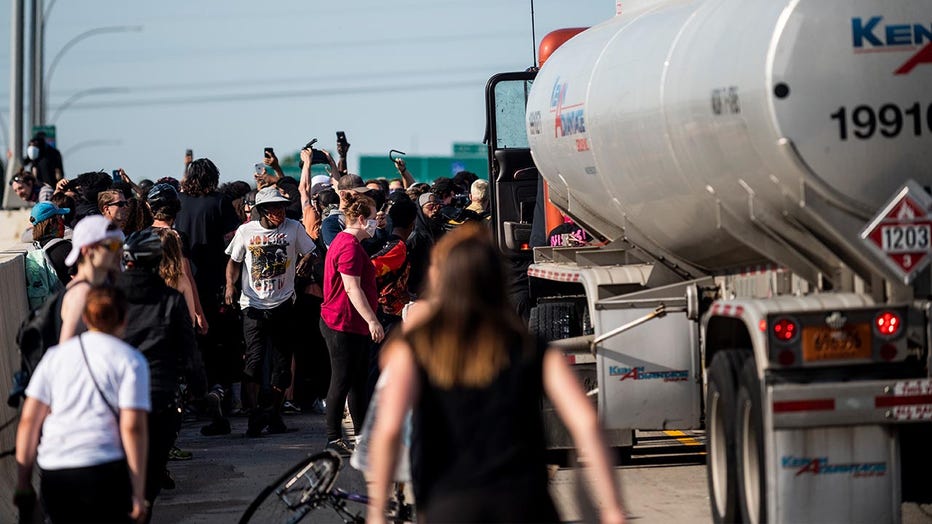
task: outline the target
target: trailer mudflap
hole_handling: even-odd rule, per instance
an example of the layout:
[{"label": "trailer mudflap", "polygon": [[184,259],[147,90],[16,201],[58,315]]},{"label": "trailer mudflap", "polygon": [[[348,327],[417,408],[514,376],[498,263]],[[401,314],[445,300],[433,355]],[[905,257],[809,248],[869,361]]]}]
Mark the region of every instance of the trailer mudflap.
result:
[{"label": "trailer mudflap", "polygon": [[768,470],[774,473],[767,478],[768,520],[772,522],[816,523],[837,522],[900,522],[900,481],[898,441],[894,427],[883,425],[865,425],[820,428],[776,430],[773,435],[773,452],[768,458]]}]

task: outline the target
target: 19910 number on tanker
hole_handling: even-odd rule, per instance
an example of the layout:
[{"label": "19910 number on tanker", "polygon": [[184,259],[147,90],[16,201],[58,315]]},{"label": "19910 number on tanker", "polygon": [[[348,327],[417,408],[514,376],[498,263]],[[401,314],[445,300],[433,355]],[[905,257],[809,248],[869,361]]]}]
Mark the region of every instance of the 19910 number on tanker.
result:
[{"label": "19910 number on tanker", "polygon": [[932,103],[925,107],[918,101],[907,107],[902,107],[896,104],[890,103],[875,107],[867,105],[859,105],[853,108],[842,106],[829,116],[838,123],[839,140],[847,141],[852,134],[855,139],[866,140],[878,135],[888,138],[893,138],[903,134],[911,134],[915,136],[921,136],[932,133]]}]

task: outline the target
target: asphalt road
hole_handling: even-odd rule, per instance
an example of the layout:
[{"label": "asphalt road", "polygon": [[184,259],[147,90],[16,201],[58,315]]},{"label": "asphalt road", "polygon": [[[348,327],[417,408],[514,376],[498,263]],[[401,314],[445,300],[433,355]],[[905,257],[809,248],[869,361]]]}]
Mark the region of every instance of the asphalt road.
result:
[{"label": "asphalt road", "polygon": [[[206,422],[186,422],[179,439],[180,448],[194,452],[193,460],[169,462],[177,484],[176,490],[164,491],[154,506],[154,523],[171,523],[198,524],[235,522],[260,490],[305,456],[320,451],[325,443],[324,416],[302,414],[286,416],[286,422],[295,432],[249,439],[243,436],[246,426],[246,418],[232,418],[233,432],[228,436],[202,437],[197,430]],[[664,432],[638,432],[638,443],[632,457],[616,468],[627,510],[634,523],[707,523],[711,521],[705,468],[704,439],[702,432]],[[552,468],[551,491],[564,522],[592,522],[595,515],[586,495],[589,490],[579,468],[569,467]],[[365,483],[361,474],[346,463],[335,486],[351,492],[365,493]],[[904,504],[903,523],[910,524],[932,522],[932,507]],[[320,508],[307,517],[303,522],[326,523],[342,522],[330,508]],[[353,511],[365,512],[361,505],[347,503]]]},{"label": "asphalt road", "polygon": [[[290,466],[309,454],[321,450],[325,443],[324,421],[321,415],[302,414],[286,416],[286,421],[295,432],[249,439],[244,436],[246,418],[232,418],[233,432],[228,436],[204,437],[197,432],[203,422],[186,422],[179,439],[179,447],[194,453],[193,459],[168,463],[177,483],[176,489],[163,492],[154,507],[153,523],[234,523],[249,503],[263,487],[274,480]],[[616,468],[628,510],[640,522],[708,522],[708,500],[701,447],[681,445],[675,438],[658,433],[643,439],[630,464]],[[564,521],[590,521],[593,514],[586,496],[586,481],[580,479],[579,468],[564,467],[560,469],[553,468],[552,493]],[[359,472],[346,464],[335,485],[347,491],[365,492],[364,479]],[[330,509],[322,508],[310,515],[306,522],[342,522]]]}]

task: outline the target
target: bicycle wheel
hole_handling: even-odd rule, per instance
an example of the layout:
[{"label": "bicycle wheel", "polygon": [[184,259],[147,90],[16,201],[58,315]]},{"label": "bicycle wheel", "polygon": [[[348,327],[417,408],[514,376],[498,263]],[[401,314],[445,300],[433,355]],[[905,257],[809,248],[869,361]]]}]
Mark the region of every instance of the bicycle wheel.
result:
[{"label": "bicycle wheel", "polygon": [[295,465],[273,483],[263,489],[246,510],[240,520],[240,524],[251,522],[260,523],[282,523],[293,524],[298,522],[314,509],[322,504],[327,498],[337,477],[342,461],[336,453],[328,450],[308,457]]}]

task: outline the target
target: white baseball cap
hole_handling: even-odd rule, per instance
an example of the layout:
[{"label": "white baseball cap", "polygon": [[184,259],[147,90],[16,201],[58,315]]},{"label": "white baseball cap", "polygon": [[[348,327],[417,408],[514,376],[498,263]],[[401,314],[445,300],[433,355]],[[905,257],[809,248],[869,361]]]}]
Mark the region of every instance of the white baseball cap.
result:
[{"label": "white baseball cap", "polygon": [[327,175],[316,175],[311,178],[311,185],[312,187],[318,184],[327,184],[327,185],[331,184],[331,177]]},{"label": "white baseball cap", "polygon": [[73,266],[76,262],[81,252],[81,248],[99,243],[106,240],[116,240],[122,243],[125,238],[121,230],[107,218],[101,215],[92,215],[86,217],[78,222],[75,226],[72,236],[72,248],[65,260],[66,266]]}]

